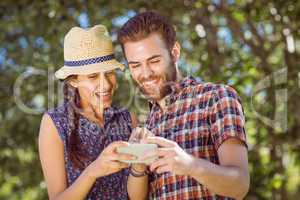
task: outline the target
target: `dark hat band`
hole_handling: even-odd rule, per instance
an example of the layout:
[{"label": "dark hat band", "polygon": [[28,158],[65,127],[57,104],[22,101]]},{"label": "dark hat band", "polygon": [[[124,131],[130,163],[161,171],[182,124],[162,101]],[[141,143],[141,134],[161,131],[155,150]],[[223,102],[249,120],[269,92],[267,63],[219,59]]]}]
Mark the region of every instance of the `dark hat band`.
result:
[{"label": "dark hat band", "polygon": [[109,55],[93,58],[83,60],[75,61],[64,61],[64,65],[67,66],[72,67],[76,67],[80,66],[89,65],[93,64],[100,63],[107,61],[112,60],[115,58],[113,53]]}]

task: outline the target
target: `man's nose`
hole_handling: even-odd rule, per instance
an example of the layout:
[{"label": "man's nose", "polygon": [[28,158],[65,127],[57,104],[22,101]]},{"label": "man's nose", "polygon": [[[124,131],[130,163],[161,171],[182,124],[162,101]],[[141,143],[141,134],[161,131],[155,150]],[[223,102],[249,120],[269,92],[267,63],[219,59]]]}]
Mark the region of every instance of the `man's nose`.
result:
[{"label": "man's nose", "polygon": [[144,80],[145,79],[147,79],[151,77],[154,73],[150,66],[147,64],[146,63],[143,67],[143,72],[142,72]]}]

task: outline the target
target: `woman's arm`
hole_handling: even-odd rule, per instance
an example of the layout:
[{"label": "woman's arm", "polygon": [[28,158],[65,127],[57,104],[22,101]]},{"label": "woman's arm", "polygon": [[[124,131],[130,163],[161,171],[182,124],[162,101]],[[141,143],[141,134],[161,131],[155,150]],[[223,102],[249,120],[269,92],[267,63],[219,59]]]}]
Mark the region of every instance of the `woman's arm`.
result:
[{"label": "woman's arm", "polygon": [[[140,177],[135,177],[131,175],[130,174],[128,180],[127,184],[127,188],[128,194],[131,200],[140,200],[147,199],[148,191],[148,175],[147,175]],[[134,170],[134,171],[144,173],[147,168],[147,166],[143,165],[135,164],[131,166]],[[136,128],[138,123],[137,118],[135,114],[131,113],[132,125],[132,129]]]},{"label": "woman's arm", "polygon": [[91,163],[81,174],[72,185],[67,188],[64,155],[64,147],[53,122],[49,115],[45,114],[42,119],[39,136],[39,148],[40,158],[50,200],[60,200],[65,199],[80,200],[85,198],[97,178],[109,175],[129,166],[127,164],[119,162],[118,160],[133,160],[136,158],[127,154],[120,154],[116,153],[116,148],[130,145],[126,142],[122,141],[117,141],[110,144],[103,150],[96,160]]},{"label": "woman's arm", "polygon": [[[139,177],[135,177],[130,174],[128,179],[127,186],[128,194],[131,200],[138,200],[149,199],[147,198],[148,194],[148,175],[143,176]],[[136,165],[132,165],[132,168],[134,168],[134,171],[137,172],[143,173],[146,169],[147,168],[142,165],[134,164]]]},{"label": "woman's arm", "polygon": [[67,188],[67,181],[66,176],[64,154],[64,150],[63,143],[58,134],[58,132],[52,120],[48,114],[44,114],[41,124],[40,128],[39,137],[39,153],[43,171],[47,187],[49,198],[51,200],[67,199],[78,200],[84,199],[88,193],[92,186],[95,181],[94,177],[90,175],[88,167],[83,172],[70,187]]}]

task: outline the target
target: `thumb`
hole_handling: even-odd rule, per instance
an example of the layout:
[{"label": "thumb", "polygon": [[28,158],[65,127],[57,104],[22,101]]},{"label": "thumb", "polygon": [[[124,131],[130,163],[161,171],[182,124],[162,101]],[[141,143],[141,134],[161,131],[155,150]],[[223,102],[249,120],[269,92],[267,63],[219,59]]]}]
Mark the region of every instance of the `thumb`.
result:
[{"label": "thumb", "polygon": [[118,141],[114,142],[108,145],[105,149],[106,152],[110,152],[111,153],[115,152],[116,148],[124,146],[124,147],[129,146],[129,143],[124,141]]}]

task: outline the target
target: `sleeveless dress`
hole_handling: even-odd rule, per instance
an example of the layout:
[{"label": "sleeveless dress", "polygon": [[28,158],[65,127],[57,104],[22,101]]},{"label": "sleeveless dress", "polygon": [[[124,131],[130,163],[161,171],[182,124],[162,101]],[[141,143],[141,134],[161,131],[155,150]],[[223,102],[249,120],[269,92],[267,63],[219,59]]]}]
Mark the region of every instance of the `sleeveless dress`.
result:
[{"label": "sleeveless dress", "polygon": [[[87,147],[86,152],[91,158],[86,164],[89,164],[98,157],[105,147],[107,147],[112,142],[121,140],[124,141],[128,141],[130,135],[132,130],[131,119],[130,114],[127,109],[111,106],[113,107],[105,108],[104,115],[105,122],[103,128],[88,119],[82,115],[79,116],[79,131],[78,131],[81,142]],[[103,177],[98,178],[87,195],[86,200],[119,200],[128,199],[127,188],[128,169],[124,169],[116,173]],[[67,103],[47,111],[47,113],[52,119],[58,131],[60,137],[64,145],[64,151],[65,167],[67,175],[67,184],[69,186],[78,178],[82,171],[78,169],[74,168],[67,153],[66,145],[66,141],[70,132],[70,128],[68,122]]]}]

